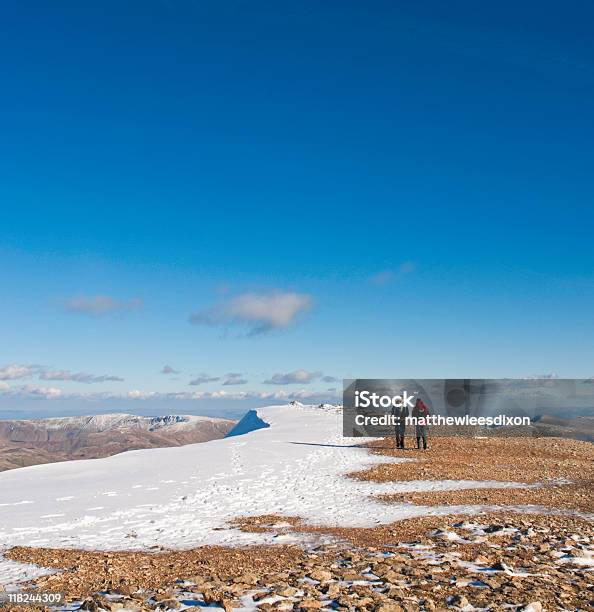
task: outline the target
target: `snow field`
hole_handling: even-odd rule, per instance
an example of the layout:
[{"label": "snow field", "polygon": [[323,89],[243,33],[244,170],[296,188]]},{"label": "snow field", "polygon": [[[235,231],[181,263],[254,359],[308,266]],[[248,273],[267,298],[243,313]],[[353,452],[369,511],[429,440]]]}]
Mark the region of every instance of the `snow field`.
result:
[{"label": "snow field", "polygon": [[[229,526],[228,522],[236,517],[269,514],[301,517],[310,524],[367,527],[430,513],[451,513],[454,507],[427,508],[404,504],[383,504],[372,497],[377,494],[477,487],[496,487],[521,486],[516,483],[473,481],[424,481],[381,483],[359,481],[344,477],[347,473],[368,468],[378,463],[408,460],[376,456],[357,446],[366,440],[342,438],[340,411],[312,406],[285,405],[251,411],[238,426],[238,431],[249,430],[249,423],[265,423],[269,426],[219,440],[179,447],[131,451],[107,458],[40,465],[0,473],[0,551],[15,545],[109,550],[171,548],[185,548],[209,544],[235,545],[279,541],[273,534],[249,534]],[[3,579],[3,565],[0,561],[0,584]]]}]

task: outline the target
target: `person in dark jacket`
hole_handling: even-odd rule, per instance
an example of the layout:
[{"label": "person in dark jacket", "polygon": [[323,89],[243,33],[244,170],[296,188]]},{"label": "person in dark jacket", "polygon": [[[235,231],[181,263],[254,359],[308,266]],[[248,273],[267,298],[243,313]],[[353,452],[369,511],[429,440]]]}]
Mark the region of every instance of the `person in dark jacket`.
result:
[{"label": "person in dark jacket", "polygon": [[401,406],[399,407],[393,407],[392,413],[395,417],[395,428],[396,448],[403,449],[405,448],[405,441],[406,419],[409,415],[409,411],[407,406]]},{"label": "person in dark jacket", "polygon": [[[421,449],[421,439],[423,444],[423,449],[427,450],[427,442],[429,429],[426,420],[424,424],[415,423],[415,429],[417,449]],[[428,409],[424,402],[419,398],[417,398],[412,414],[416,419],[426,419],[430,414]]]}]

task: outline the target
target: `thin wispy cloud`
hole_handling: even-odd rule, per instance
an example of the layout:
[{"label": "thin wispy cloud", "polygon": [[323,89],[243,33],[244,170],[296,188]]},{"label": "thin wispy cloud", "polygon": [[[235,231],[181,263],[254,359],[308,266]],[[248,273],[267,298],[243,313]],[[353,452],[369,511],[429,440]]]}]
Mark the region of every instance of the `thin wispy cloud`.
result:
[{"label": "thin wispy cloud", "polygon": [[164,365],[161,371],[161,373],[166,375],[177,374],[180,372],[176,370],[175,369],[168,365]]},{"label": "thin wispy cloud", "polygon": [[79,296],[68,299],[65,303],[65,309],[70,312],[94,317],[98,317],[115,312],[134,311],[141,309],[143,305],[143,301],[139,298],[135,298],[127,301],[118,299],[107,295],[98,295],[94,296]]},{"label": "thin wispy cloud", "polygon": [[249,335],[254,335],[287,328],[295,324],[301,315],[311,308],[313,301],[310,295],[291,292],[274,291],[267,293],[258,293],[250,292],[238,295],[209,308],[201,310],[192,314],[189,319],[191,323],[196,325],[225,326],[237,325],[247,327]]},{"label": "thin wispy cloud", "polygon": [[122,382],[124,379],[118,376],[105,374],[101,375],[96,375],[84,372],[74,372],[67,370],[57,370],[46,366],[35,364],[10,364],[0,368],[0,380],[20,380],[33,377],[37,377],[40,380],[55,381],[70,381],[90,384],[108,382]]},{"label": "thin wispy cloud", "polygon": [[196,386],[212,382],[219,381],[221,377],[214,377],[204,373],[199,374],[189,382],[189,385]]},{"label": "thin wispy cloud", "polygon": [[314,380],[322,377],[322,372],[318,371],[310,372],[303,369],[299,369],[288,373],[283,374],[279,373],[274,374],[270,379],[264,381],[264,384],[284,385],[297,384],[309,384]]},{"label": "thin wispy cloud", "polygon": [[241,373],[229,373],[225,380],[222,384],[225,386],[240,385],[247,384],[248,380],[243,377]]},{"label": "thin wispy cloud", "polygon": [[554,380],[559,378],[558,374],[553,372],[553,373],[536,374],[525,377],[525,379],[530,380]]},{"label": "thin wispy cloud", "polygon": [[396,270],[390,269],[384,270],[377,273],[370,277],[370,282],[379,287],[386,286],[401,279],[415,271],[416,267],[415,263],[409,261],[401,264]]},{"label": "thin wispy cloud", "polygon": [[121,377],[110,375],[97,375],[81,372],[72,372],[65,370],[50,370],[40,372],[39,379],[53,381],[71,381],[89,384],[109,382],[122,382],[125,380]]}]

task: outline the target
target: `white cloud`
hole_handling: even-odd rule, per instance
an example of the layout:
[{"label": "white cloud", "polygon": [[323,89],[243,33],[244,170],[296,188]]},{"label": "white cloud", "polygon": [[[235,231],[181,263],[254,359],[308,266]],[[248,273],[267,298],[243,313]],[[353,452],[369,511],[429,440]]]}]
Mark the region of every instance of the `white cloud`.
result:
[{"label": "white cloud", "polygon": [[74,297],[67,300],[65,306],[68,311],[96,317],[118,311],[132,311],[140,309],[143,305],[143,301],[139,298],[135,298],[128,301],[118,299],[105,295],[97,295],[95,296],[84,296]]},{"label": "white cloud", "polygon": [[125,379],[117,376],[107,375],[94,375],[82,372],[72,372],[65,370],[49,370],[40,372],[39,379],[44,380],[56,380],[80,382],[87,384],[110,382],[121,382]]},{"label": "white cloud", "polygon": [[62,390],[54,387],[40,387],[33,385],[25,385],[18,387],[10,387],[6,386],[1,388],[4,395],[7,395],[25,398],[31,398],[52,399],[57,398],[62,396]]},{"label": "white cloud", "polygon": [[299,316],[311,308],[313,301],[310,295],[291,292],[274,291],[267,293],[256,293],[250,292],[238,295],[213,307],[193,313],[190,317],[190,322],[194,324],[217,325],[225,325],[238,324],[247,326],[251,335],[289,327],[294,324]]},{"label": "white cloud", "polygon": [[369,279],[371,283],[377,286],[385,286],[399,280],[415,271],[416,265],[412,262],[408,261],[403,263],[395,270],[388,269],[377,273]]},{"label": "white cloud", "polygon": [[135,390],[131,390],[125,395],[129,399],[137,399],[144,400],[158,397],[160,395],[156,392],[146,391]]},{"label": "white cloud", "polygon": [[40,366],[36,365],[9,364],[0,369],[0,380],[14,380],[26,378],[33,375],[39,371]]},{"label": "white cloud", "polygon": [[47,398],[53,398],[58,397],[62,395],[62,390],[58,388],[52,387],[41,387],[29,386],[26,390],[30,395],[35,395]]},{"label": "white cloud", "polygon": [[308,384],[315,379],[322,377],[322,371],[309,372],[303,369],[299,369],[285,374],[276,373],[269,379],[264,381],[264,384],[286,385],[291,384]]}]

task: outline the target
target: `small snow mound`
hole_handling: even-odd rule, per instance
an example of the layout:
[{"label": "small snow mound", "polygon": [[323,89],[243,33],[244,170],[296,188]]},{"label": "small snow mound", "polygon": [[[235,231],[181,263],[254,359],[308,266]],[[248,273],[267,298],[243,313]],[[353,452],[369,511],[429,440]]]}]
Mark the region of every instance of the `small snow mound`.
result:
[{"label": "small snow mound", "polygon": [[322,403],[318,405],[319,410],[320,409],[325,410],[332,412],[342,412],[343,407],[340,404]]},{"label": "small snow mound", "polygon": [[258,414],[256,410],[249,410],[246,414],[225,437],[227,438],[242,435],[261,429],[270,427],[270,424],[263,420]]}]

